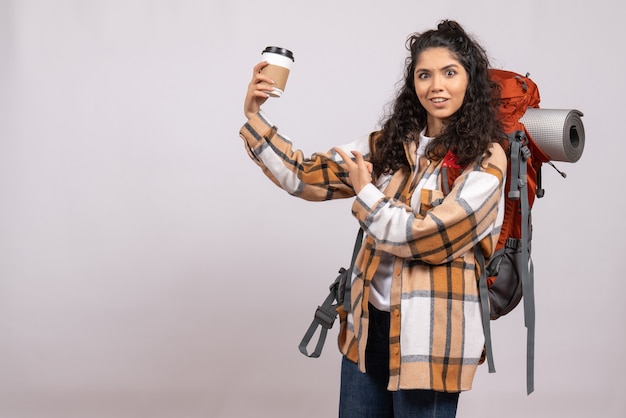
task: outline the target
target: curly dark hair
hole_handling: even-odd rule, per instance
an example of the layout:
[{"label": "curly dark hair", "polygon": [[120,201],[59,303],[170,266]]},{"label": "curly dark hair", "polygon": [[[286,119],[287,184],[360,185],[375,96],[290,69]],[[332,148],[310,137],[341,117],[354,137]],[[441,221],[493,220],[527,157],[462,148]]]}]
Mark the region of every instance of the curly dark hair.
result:
[{"label": "curly dark hair", "polygon": [[501,140],[503,133],[498,117],[497,107],[499,103],[500,86],[489,77],[489,62],[486,52],[457,22],[450,20],[442,20],[436,29],[410,35],[405,44],[411,55],[406,59],[404,82],[400,88],[392,105],[391,112],[386,118],[375,144],[375,152],[372,158],[375,175],[388,174],[409,165],[404,150],[404,143],[417,139],[427,122],[427,112],[420,103],[415,90],[414,77],[415,67],[420,54],[426,49],[441,47],[447,48],[463,66],[468,76],[468,84],[463,103],[458,111],[448,120],[443,131],[430,142],[426,150],[427,156],[431,159],[438,160],[443,158],[449,149],[454,152],[460,165],[466,165],[481,158],[492,142]]}]

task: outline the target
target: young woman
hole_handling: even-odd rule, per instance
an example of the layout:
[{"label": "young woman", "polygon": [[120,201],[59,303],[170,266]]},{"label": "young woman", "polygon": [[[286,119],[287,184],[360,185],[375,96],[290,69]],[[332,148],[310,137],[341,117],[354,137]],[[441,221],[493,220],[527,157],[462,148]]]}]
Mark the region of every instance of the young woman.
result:
[{"label": "young woman", "polygon": [[[351,313],[340,310],[341,326],[339,346],[343,352],[339,417],[455,417],[459,392],[470,389],[477,366],[483,361],[484,338],[477,281],[479,273],[474,257],[476,248],[487,257],[492,255],[502,222],[506,156],[499,143],[502,133],[497,117],[498,86],[489,79],[487,54],[457,22],[445,20],[436,29],[410,36],[406,44],[410,54],[406,62],[405,80],[381,129],[359,140],[307,158],[280,134],[260,107],[268,97],[273,81],[259,72],[266,63],[256,64],[244,104],[244,112],[249,121],[239,131],[250,156],[271,180],[294,196],[313,201],[355,197],[352,212],[366,235],[353,272]],[[453,184],[447,184],[446,170],[461,172]]]}]

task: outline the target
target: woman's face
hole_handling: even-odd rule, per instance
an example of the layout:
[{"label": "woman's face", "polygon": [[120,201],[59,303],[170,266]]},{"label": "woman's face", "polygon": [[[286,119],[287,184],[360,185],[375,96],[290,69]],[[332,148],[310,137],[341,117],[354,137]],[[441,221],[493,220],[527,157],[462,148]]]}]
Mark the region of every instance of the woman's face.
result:
[{"label": "woman's face", "polygon": [[453,114],[459,110],[463,103],[468,84],[468,76],[463,66],[446,47],[435,47],[426,49],[418,55],[414,75],[415,91],[420,102],[427,112],[427,136],[436,136],[441,132],[445,123]]}]

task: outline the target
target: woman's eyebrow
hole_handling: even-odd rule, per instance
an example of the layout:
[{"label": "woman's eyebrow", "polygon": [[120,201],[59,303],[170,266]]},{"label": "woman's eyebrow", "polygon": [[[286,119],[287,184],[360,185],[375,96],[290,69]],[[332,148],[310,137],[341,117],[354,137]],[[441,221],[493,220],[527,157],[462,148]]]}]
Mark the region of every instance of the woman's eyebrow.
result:
[{"label": "woman's eyebrow", "polygon": [[[444,71],[450,69],[459,68],[459,64],[453,63],[451,63],[439,69],[440,71]],[[418,68],[417,69],[416,67],[415,72],[426,72],[437,71],[437,69]]]}]

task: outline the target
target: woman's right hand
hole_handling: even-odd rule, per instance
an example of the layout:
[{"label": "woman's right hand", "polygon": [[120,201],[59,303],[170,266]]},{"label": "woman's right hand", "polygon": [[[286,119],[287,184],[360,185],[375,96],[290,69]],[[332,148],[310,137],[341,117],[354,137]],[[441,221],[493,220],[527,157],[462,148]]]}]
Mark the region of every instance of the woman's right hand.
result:
[{"label": "woman's right hand", "polygon": [[357,151],[351,151],[351,153],[355,158],[353,159],[339,147],[335,147],[334,150],[343,160],[346,168],[349,174],[350,183],[355,193],[357,194],[368,184],[372,182],[372,176],[373,166],[371,162],[365,161],[361,153]]},{"label": "woman's right hand", "polygon": [[265,62],[261,62],[254,67],[252,80],[250,81],[244,103],[244,114],[248,120],[258,113],[262,104],[267,100],[269,96],[267,92],[272,90],[272,86],[274,82],[271,78],[261,73],[261,70],[269,63]]}]

